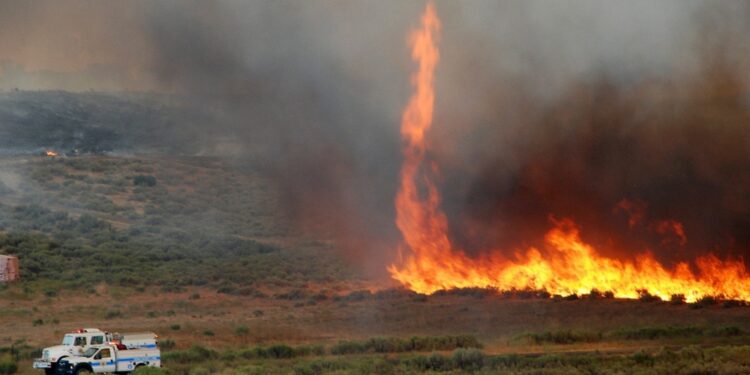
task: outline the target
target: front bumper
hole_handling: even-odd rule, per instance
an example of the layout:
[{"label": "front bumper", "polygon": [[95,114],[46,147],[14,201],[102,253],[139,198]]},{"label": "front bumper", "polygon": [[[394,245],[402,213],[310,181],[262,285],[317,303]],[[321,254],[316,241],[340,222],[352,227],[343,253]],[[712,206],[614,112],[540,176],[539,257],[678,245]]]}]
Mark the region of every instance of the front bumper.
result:
[{"label": "front bumper", "polygon": [[41,359],[38,359],[33,362],[33,368],[36,369],[48,369],[52,368],[52,364],[49,361]]}]

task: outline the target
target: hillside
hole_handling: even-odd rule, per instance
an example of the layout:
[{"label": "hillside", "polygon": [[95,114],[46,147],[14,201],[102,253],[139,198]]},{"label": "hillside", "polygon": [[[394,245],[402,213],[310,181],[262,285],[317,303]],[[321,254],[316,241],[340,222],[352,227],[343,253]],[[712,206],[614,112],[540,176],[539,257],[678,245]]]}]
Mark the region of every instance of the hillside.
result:
[{"label": "hillside", "polygon": [[30,288],[43,288],[48,294],[69,287],[90,289],[102,282],[134,288],[157,285],[166,291],[192,285],[211,286],[224,292],[257,293],[253,288],[302,286],[308,283],[348,279],[351,274],[328,244],[306,239],[292,231],[280,211],[270,181],[255,172],[230,169],[221,160],[204,157],[176,157],[160,156],[120,157],[88,155],[77,157],[18,156],[1,159],[0,171],[0,252],[20,256],[23,281]]},{"label": "hillside", "polygon": [[195,151],[195,145],[201,134],[196,125],[206,123],[208,119],[205,111],[199,111],[188,105],[184,98],[173,96],[150,94],[119,94],[91,92],[87,93],[73,93],[58,91],[19,91],[0,93],[0,154],[23,153],[50,148],[63,153],[75,152],[90,153],[147,151],[174,152]]}]

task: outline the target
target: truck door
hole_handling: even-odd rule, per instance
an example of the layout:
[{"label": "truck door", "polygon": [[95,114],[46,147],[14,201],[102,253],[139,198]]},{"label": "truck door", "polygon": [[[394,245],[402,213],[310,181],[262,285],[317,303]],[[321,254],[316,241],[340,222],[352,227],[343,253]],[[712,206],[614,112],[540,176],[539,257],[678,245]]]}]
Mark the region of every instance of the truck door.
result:
[{"label": "truck door", "polygon": [[74,354],[79,355],[83,352],[87,345],[87,341],[85,336],[79,336],[75,337],[74,345],[72,349]]},{"label": "truck door", "polygon": [[105,372],[116,372],[116,361],[110,348],[104,348],[94,355],[93,360],[91,364],[96,373]]}]

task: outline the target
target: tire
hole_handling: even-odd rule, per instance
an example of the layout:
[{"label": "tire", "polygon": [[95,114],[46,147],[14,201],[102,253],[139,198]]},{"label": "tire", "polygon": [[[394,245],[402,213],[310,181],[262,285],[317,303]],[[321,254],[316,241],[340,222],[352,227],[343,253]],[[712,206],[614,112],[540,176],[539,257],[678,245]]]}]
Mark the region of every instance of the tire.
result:
[{"label": "tire", "polygon": [[74,375],[86,375],[93,374],[93,373],[90,369],[81,367],[82,368],[78,368],[74,371]]},{"label": "tire", "polygon": [[62,357],[56,362],[51,363],[51,367],[49,369],[45,369],[45,375],[53,375],[57,374],[57,371],[59,360],[61,360],[68,357]]}]

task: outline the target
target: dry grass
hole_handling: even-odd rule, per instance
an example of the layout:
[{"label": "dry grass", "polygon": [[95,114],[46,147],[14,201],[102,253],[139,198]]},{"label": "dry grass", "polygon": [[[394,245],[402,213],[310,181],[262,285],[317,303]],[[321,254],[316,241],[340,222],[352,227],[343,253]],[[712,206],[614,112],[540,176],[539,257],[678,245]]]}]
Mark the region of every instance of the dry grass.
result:
[{"label": "dry grass", "polygon": [[[361,339],[377,336],[445,335],[468,334],[476,336],[491,350],[522,350],[524,346],[537,346],[532,343],[518,343],[514,338],[524,334],[562,331],[587,332],[616,332],[641,327],[686,326],[717,327],[735,326],[744,332],[750,332],[747,307],[725,308],[718,306],[700,309],[663,303],[617,300],[586,301],[520,300],[492,297],[479,299],[463,296],[434,296],[418,300],[406,294],[380,298],[375,295],[353,302],[346,302],[344,298],[329,298],[312,304],[270,297],[259,298],[222,294],[209,289],[190,289],[180,293],[162,293],[155,287],[139,293],[129,289],[99,286],[97,294],[90,296],[64,292],[54,297],[26,296],[16,286],[2,293],[0,316],[0,346],[23,340],[38,347],[58,340],[61,333],[81,326],[96,326],[116,331],[153,330],[177,343],[177,348],[186,348],[197,343],[218,348],[240,345],[277,342],[294,343],[329,343],[342,339]],[[624,336],[608,335],[598,342],[624,341]],[[249,328],[246,335],[236,335],[235,331],[240,325]],[[32,321],[42,319],[46,324],[33,326]],[[213,331],[214,336],[205,336],[205,330]]]},{"label": "dry grass", "polygon": [[[610,352],[619,355],[634,353],[640,350],[654,351],[665,346],[677,348],[689,345],[750,345],[750,335],[720,337],[663,337],[653,340],[632,340],[605,333],[601,341],[564,344],[523,342],[513,339],[522,334],[552,332],[560,330],[614,332],[641,327],[684,326],[718,327],[732,326],[749,333],[748,307],[728,308],[717,306],[700,309],[663,303],[615,300],[587,300],[565,301],[461,296],[449,295],[415,298],[406,293],[393,293],[380,297],[376,294],[357,301],[344,302],[345,298],[329,298],[312,305],[299,306],[297,301],[272,298],[256,298],[222,294],[206,289],[191,289],[181,293],[163,293],[154,288],[141,293],[110,286],[98,286],[98,295],[90,296],[64,292],[55,297],[27,297],[15,287],[3,292],[0,302],[0,347],[23,341],[36,348],[56,343],[64,332],[80,327],[96,327],[119,332],[149,330],[157,332],[163,340],[173,340],[176,351],[199,345],[222,351],[252,346],[279,343],[294,345],[316,344],[330,347],[340,340],[364,340],[374,337],[397,337],[457,335],[473,335],[483,343],[485,354],[521,354]],[[26,362],[21,362],[21,373],[31,373]],[[37,318],[45,321],[43,325],[32,324]],[[238,334],[238,327],[247,327]]]}]

